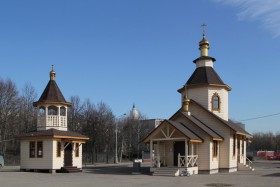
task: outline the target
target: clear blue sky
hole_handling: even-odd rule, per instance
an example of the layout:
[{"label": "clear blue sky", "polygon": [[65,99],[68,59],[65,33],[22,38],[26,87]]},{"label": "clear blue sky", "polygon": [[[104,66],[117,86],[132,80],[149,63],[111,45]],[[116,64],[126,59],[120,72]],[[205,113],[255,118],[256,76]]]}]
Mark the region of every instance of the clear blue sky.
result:
[{"label": "clear blue sky", "polygon": [[[139,110],[149,118],[169,118],[180,106],[180,96],[177,91],[187,80],[194,70],[195,66],[192,61],[199,56],[198,43],[202,39],[201,23],[207,23],[206,34],[211,46],[210,55],[217,59],[214,67],[224,82],[233,88],[229,96],[229,104],[230,117],[235,120],[239,120],[271,114],[280,112],[279,86],[280,74],[279,56],[280,46],[280,4],[279,0],[256,1],[252,0],[199,0],[192,1],[180,0],[52,0],[45,1],[29,0],[0,1],[0,77],[4,79],[11,78],[21,89],[28,81],[41,94],[49,79],[49,72],[53,63],[57,74],[56,80],[66,99],[69,100],[70,96],[77,95],[83,100],[88,98],[95,103],[103,101],[111,107],[116,116],[129,111],[134,102]],[[280,115],[246,122],[246,127],[249,132],[260,131],[280,131]]]}]

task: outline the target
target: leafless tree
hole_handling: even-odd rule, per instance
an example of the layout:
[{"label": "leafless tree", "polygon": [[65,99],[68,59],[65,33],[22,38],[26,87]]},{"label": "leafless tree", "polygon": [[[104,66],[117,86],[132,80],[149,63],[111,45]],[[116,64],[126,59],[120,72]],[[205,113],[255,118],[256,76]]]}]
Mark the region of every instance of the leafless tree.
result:
[{"label": "leafless tree", "polygon": [[18,121],[19,106],[18,104],[20,100],[19,99],[18,92],[15,85],[10,79],[4,80],[0,80],[0,142],[0,154],[1,154],[5,155],[7,148],[8,141],[6,140],[13,139],[15,135],[16,133],[17,135],[19,127],[17,127]]}]

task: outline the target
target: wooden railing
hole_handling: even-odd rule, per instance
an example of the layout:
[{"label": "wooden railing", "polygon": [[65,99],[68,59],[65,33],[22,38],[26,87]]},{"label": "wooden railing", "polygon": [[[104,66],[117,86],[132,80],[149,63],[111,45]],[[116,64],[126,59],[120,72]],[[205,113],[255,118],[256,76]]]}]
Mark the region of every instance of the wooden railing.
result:
[{"label": "wooden railing", "polygon": [[159,168],[163,165],[165,165],[165,157],[155,156],[153,160],[153,167]]},{"label": "wooden railing", "polygon": [[178,167],[196,167],[197,165],[197,163],[198,155],[188,155],[187,157],[183,155],[182,157],[179,153],[178,155]]},{"label": "wooden railing", "polygon": [[48,114],[47,119],[47,121],[45,116],[42,116],[38,117],[38,123],[37,121],[39,128],[40,126],[55,127],[67,127],[67,120],[66,116],[49,115]]}]

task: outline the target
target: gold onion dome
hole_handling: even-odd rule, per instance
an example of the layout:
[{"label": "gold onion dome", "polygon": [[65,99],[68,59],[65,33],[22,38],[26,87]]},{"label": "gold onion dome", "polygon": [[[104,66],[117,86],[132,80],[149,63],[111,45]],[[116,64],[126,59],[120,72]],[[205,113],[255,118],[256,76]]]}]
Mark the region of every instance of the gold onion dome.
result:
[{"label": "gold onion dome", "polygon": [[55,76],[56,74],[54,70],[54,65],[52,65],[52,70],[50,72],[50,80],[55,80]]},{"label": "gold onion dome", "polygon": [[205,34],[205,29],[206,25],[204,24],[202,25],[203,29],[203,37],[201,41],[199,43],[199,48],[201,52],[201,56],[208,56],[208,50],[210,49],[210,45],[208,40],[206,39]]}]

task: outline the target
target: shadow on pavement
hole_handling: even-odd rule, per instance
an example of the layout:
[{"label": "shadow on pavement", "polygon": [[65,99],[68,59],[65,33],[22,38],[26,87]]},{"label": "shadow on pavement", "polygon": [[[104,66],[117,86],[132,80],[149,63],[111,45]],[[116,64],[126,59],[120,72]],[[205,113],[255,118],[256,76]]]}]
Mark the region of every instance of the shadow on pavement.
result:
[{"label": "shadow on pavement", "polygon": [[149,168],[150,167],[141,167],[140,172],[134,172],[133,167],[125,166],[108,166],[104,167],[96,166],[91,166],[93,167],[88,167],[83,169],[84,174],[85,173],[102,174],[124,175],[140,174],[149,175],[150,175]]},{"label": "shadow on pavement", "polygon": [[263,177],[280,177],[280,173],[271,173],[273,174],[263,175]]}]

